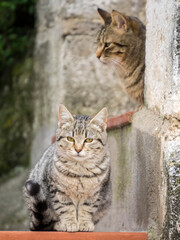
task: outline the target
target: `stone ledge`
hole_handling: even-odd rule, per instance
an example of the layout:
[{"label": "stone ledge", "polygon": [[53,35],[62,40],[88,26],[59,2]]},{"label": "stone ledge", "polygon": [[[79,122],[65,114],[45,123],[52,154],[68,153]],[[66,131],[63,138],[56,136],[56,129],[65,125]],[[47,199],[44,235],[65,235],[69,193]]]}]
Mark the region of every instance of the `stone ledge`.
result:
[{"label": "stone ledge", "polygon": [[103,232],[83,232],[85,233],[80,232],[74,233],[54,232],[32,232],[26,231],[28,232],[22,231],[1,231],[0,234],[0,240],[42,240],[40,239],[47,240],[59,240],[57,239],[66,240],[147,240],[147,233],[143,232],[122,232],[124,233],[116,232],[111,232],[107,233]]}]

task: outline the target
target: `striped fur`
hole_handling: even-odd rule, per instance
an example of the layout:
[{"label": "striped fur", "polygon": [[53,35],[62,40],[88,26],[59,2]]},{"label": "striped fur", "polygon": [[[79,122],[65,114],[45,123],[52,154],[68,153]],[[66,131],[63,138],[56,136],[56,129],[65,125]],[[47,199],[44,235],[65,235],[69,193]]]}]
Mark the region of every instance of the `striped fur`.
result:
[{"label": "striped fur", "polygon": [[101,9],[98,9],[98,12],[103,23],[102,27],[98,34],[97,38],[98,48],[95,55],[99,58],[102,63],[114,65],[116,68],[120,77],[123,90],[134,100],[142,104],[144,101],[144,82],[145,60],[145,27],[141,21],[138,18],[126,16],[118,12],[113,10],[111,14]]},{"label": "striped fur", "polygon": [[[24,190],[31,218],[30,229],[39,231],[44,230],[66,231],[70,232],[79,231],[93,231],[95,225],[106,212],[110,206],[111,200],[110,162],[109,153],[107,143],[106,123],[107,119],[107,113],[106,109],[102,109],[93,119],[87,116],[79,116],[73,117],[65,107],[61,104],[59,112],[59,121],[56,136],[56,142],[48,148],[40,160],[32,171],[26,183]],[[86,142],[88,140],[93,142]]]}]

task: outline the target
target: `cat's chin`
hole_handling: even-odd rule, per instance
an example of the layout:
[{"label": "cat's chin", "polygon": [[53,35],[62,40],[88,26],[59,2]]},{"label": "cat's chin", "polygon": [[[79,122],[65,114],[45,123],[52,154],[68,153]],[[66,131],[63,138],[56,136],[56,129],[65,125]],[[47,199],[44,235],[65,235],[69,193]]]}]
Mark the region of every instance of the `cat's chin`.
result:
[{"label": "cat's chin", "polygon": [[77,155],[79,156],[73,156],[73,158],[77,161],[83,161],[87,158],[85,156],[81,156]]},{"label": "cat's chin", "polygon": [[73,153],[69,154],[68,155],[68,156],[71,160],[71,158],[79,160],[77,159],[83,159],[81,158],[85,157],[79,154]]},{"label": "cat's chin", "polygon": [[100,59],[99,57],[99,61],[103,64],[107,65],[108,63],[109,62],[105,59],[101,57]]},{"label": "cat's chin", "polygon": [[109,63],[101,60],[100,60],[99,60],[102,64],[107,65]]},{"label": "cat's chin", "polygon": [[72,156],[75,161],[79,162],[88,160],[88,157],[87,156],[77,155],[76,156],[74,155]]}]

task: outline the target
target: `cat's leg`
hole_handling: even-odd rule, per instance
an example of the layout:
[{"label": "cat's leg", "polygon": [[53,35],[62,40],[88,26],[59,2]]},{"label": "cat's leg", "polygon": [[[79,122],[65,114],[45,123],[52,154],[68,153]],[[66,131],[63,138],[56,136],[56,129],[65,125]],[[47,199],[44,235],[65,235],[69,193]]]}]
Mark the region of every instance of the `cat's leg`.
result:
[{"label": "cat's leg", "polygon": [[54,228],[56,231],[71,232],[75,232],[79,231],[78,223],[76,219],[76,211],[74,206],[68,206],[68,210],[67,207],[61,206],[61,210],[59,214],[59,221],[56,222],[54,226]]},{"label": "cat's leg", "polygon": [[110,205],[110,199],[107,198],[103,199],[102,199],[100,195],[95,201],[87,202],[84,203],[84,205],[80,206],[78,216],[79,227],[79,231],[94,231],[95,225],[107,212],[108,209]]},{"label": "cat's leg", "polygon": [[[84,203],[79,206],[78,214],[79,230],[80,231],[94,231],[95,225],[104,214],[106,213],[107,207],[106,207],[109,201],[107,196],[103,193],[101,188],[92,198],[87,199]],[[108,185],[110,184],[108,183],[107,183]]]},{"label": "cat's leg", "polygon": [[93,215],[96,210],[97,207],[95,205],[95,208],[92,204],[86,203],[82,204],[84,205],[79,206],[78,213],[78,219],[79,227],[79,231],[85,232],[89,232],[94,231],[94,224],[92,219]]},{"label": "cat's leg", "polygon": [[111,204],[111,183],[109,177],[105,183],[104,183],[102,187],[92,198],[88,199],[80,206],[79,211],[78,218],[79,226],[79,230],[82,231],[92,231],[94,230],[94,226],[107,212]]},{"label": "cat's leg", "polygon": [[59,220],[55,223],[54,228],[56,231],[60,231],[75,232],[79,230],[76,216],[77,216],[76,212],[76,208],[71,199],[63,192],[58,189],[51,189],[51,187],[50,186],[50,190],[52,205],[53,209],[58,219]]},{"label": "cat's leg", "polygon": [[99,193],[98,198],[97,196],[95,203],[94,201],[94,206],[96,206],[96,210],[93,215],[92,220],[94,224],[97,224],[102,217],[106,214],[110,207],[111,206],[112,196],[111,182],[109,178],[107,181],[108,182],[105,182]]},{"label": "cat's leg", "polygon": [[106,201],[104,204],[99,206],[99,207],[93,216],[92,220],[95,225],[99,222],[99,221],[107,212],[110,205],[109,201]]},{"label": "cat's leg", "polygon": [[46,198],[40,185],[40,184],[33,180],[28,180],[25,185],[25,189],[24,190],[26,198],[31,219],[30,226],[30,230],[35,231],[53,230],[54,221],[53,218],[52,210],[49,209],[48,204],[46,200]]}]

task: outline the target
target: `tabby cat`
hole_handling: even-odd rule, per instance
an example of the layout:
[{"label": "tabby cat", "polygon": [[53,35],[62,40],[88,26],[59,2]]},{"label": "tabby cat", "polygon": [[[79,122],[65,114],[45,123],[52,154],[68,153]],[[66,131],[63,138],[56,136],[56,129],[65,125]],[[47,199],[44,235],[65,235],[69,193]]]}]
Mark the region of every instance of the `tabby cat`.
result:
[{"label": "tabby cat", "polygon": [[146,32],[145,27],[139,19],[135,17],[126,16],[119,12],[114,10],[110,13],[98,8],[99,15],[103,23],[103,25],[97,36],[98,49],[97,50],[96,55],[102,63],[109,64],[113,64],[117,69],[120,76],[123,90],[134,100],[142,104],[144,101],[144,81],[145,59],[145,34]]},{"label": "tabby cat", "polygon": [[81,231],[93,231],[95,225],[106,212],[110,206],[111,200],[110,162],[110,158],[108,149],[106,128],[107,124],[107,111],[105,107],[92,119],[88,116],[72,116],[70,112],[62,105],[60,105],[59,112],[59,120],[56,135],[56,142],[48,148],[40,160],[30,174],[29,178],[26,183],[24,190],[31,218],[30,229],[39,231],[43,230],[66,231],[70,232]]}]

